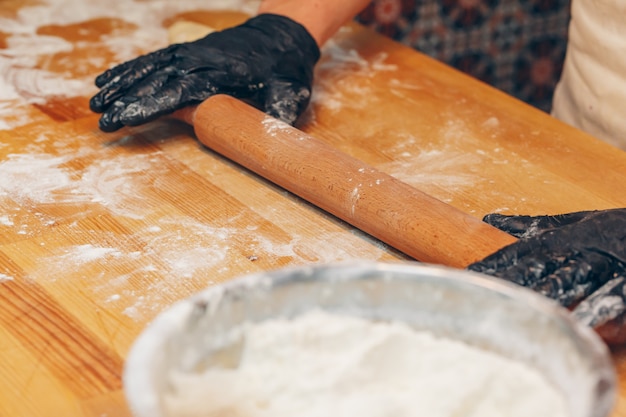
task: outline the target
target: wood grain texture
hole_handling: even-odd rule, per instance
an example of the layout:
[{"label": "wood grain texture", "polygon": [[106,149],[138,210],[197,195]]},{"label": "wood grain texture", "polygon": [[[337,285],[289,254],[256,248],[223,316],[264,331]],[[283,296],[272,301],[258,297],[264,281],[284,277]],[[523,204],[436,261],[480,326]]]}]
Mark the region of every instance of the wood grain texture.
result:
[{"label": "wood grain texture", "polygon": [[0,301],[3,307],[0,317],[0,324],[17,339],[22,346],[31,351],[33,355],[39,359],[41,365],[50,371],[78,398],[87,398],[122,388],[120,379],[123,360],[113,352],[110,347],[102,343],[79,324],[79,320],[71,316],[40,288],[33,284],[27,284],[20,280],[15,280],[4,284],[0,288]]},{"label": "wood grain texture", "polygon": [[203,144],[265,178],[414,258],[419,261],[461,268],[481,259],[514,242],[515,238],[476,219],[361,161],[337,150],[321,141],[271,117],[231,97],[219,95],[210,98],[196,108],[192,117],[195,133]]},{"label": "wood grain texture", "polygon": [[[166,26],[184,18],[215,27],[235,24],[246,17],[239,13],[216,13],[185,6],[182,0],[153,19],[132,19],[143,6],[150,17],[155,15],[150,2],[128,0],[109,5],[124,8],[114,19],[97,15],[101,2],[84,1],[84,19],[36,23],[28,6],[45,6],[47,1],[0,1],[0,15],[13,23],[2,28],[0,76],[15,94],[0,97],[0,388],[0,416],[59,416],[78,417],[129,416],[121,388],[120,371],[131,343],[151,319],[174,302],[206,287],[244,274],[286,266],[348,259],[403,260],[407,256],[198,143],[191,128],[175,120],[164,120],[107,135],[97,130],[97,119],[86,107],[96,73],[129,55],[143,52],[160,45],[158,40],[147,41],[146,32],[160,39]],[[526,105],[403,46],[352,24],[342,30],[324,49],[317,69],[313,101],[297,128],[349,156],[414,187],[477,220],[489,212],[540,214],[626,206],[626,158],[625,154]],[[620,381],[626,381],[626,359],[621,348],[613,353]],[[626,395],[622,389],[613,417],[626,417]]]}]

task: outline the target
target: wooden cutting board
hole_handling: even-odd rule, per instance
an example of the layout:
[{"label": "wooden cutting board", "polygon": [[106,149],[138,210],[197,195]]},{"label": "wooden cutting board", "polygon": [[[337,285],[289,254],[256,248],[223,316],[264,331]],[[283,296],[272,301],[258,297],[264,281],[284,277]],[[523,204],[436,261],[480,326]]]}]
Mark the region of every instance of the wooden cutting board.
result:
[{"label": "wooden cutting board", "polygon": [[[27,53],[28,38],[8,33],[12,25],[2,25],[0,74],[18,93],[0,101],[5,128],[0,135],[0,324],[0,416],[128,416],[119,378],[130,345],[149,320],[172,303],[204,287],[247,273],[291,265],[360,258],[390,261],[406,258],[401,254],[201,146],[186,125],[169,119],[112,134],[102,134],[85,104],[94,87],[68,88],[69,97],[40,94],[50,79],[65,83],[90,79],[117,60],[122,52],[141,53],[141,47],[131,48],[147,30],[140,25],[168,25],[185,18],[218,27],[242,20],[242,14],[178,13],[173,8],[160,20],[138,23],[120,13],[119,17],[40,25],[31,32],[58,50]],[[354,25],[345,28],[327,46],[317,70],[313,103],[298,127],[332,146],[383,171],[478,219],[488,212],[539,214],[626,206],[626,155],[512,98],[394,42]],[[0,2],[0,16],[11,22],[28,21],[27,2]],[[619,348],[613,353],[621,380],[626,377],[624,351]],[[614,416],[626,416],[626,397],[621,393]],[[85,11],[99,6],[92,0],[85,2]],[[131,11],[147,2],[128,2]],[[132,51],[119,50],[121,41]]]}]

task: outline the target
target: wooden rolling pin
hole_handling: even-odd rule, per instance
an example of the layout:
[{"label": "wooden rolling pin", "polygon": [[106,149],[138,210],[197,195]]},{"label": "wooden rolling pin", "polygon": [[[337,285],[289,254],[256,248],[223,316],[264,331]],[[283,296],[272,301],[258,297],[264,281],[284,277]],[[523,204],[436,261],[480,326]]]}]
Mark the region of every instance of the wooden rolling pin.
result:
[{"label": "wooden rolling pin", "polygon": [[179,111],[175,116],[193,125],[199,141],[211,149],[395,248],[420,261],[462,268],[516,241],[513,237],[380,171],[369,165],[338,150],[333,147],[234,98],[217,94],[196,107]]}]

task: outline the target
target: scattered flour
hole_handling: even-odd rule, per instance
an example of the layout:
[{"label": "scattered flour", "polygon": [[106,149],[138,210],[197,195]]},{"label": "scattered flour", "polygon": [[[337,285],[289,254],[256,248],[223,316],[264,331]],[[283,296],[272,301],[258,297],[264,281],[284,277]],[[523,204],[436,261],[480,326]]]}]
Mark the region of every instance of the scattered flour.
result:
[{"label": "scattered flour", "polygon": [[[30,153],[8,155],[4,161],[0,161],[0,202],[5,198],[24,204],[82,204],[97,203],[105,206],[115,214],[133,218],[143,218],[147,212],[144,191],[151,187],[151,181],[165,170],[158,155],[133,154],[117,156],[109,159],[95,160],[82,170],[68,167],[67,163],[77,158],[78,152],[69,150],[58,155],[34,152]],[[11,221],[6,214],[0,217],[0,225],[8,225]],[[87,152],[95,155],[99,150],[93,149]],[[88,153],[84,150],[83,157]]]},{"label": "scattered flour", "polygon": [[113,248],[103,247],[98,247],[91,244],[85,244],[83,245],[78,245],[71,248],[66,255],[62,256],[62,258],[69,258],[75,263],[84,263],[96,261],[96,260],[110,256],[118,258],[123,255],[120,251]]},{"label": "scattered flour", "polygon": [[0,198],[7,197],[23,202],[27,200],[40,203],[63,202],[56,199],[55,194],[59,191],[69,187],[72,181],[68,173],[60,166],[69,161],[70,156],[54,156],[47,154],[10,154],[4,161],[0,161]]},{"label": "scattered flour", "polygon": [[4,274],[0,273],[0,283],[8,281],[11,281],[15,279],[11,276]]},{"label": "scattered flour", "polygon": [[381,52],[370,59],[366,59],[359,54],[357,50],[353,49],[347,49],[333,39],[330,39],[324,46],[322,52],[330,59],[322,61],[319,65],[321,69],[331,69],[335,71],[349,68],[350,71],[355,71],[364,73],[370,75],[377,71],[393,71],[397,70],[397,65],[384,63],[388,57],[387,53]]},{"label": "scattered flour", "polygon": [[[234,225],[215,226],[187,216],[161,216],[154,224],[147,223],[128,236],[105,231],[85,230],[74,224],[68,226],[74,241],[83,243],[62,246],[57,242],[54,249],[45,256],[37,257],[27,277],[37,282],[45,283],[77,279],[81,281],[81,285],[108,304],[113,305],[125,315],[137,321],[145,321],[180,297],[180,286],[205,287],[216,283],[216,275],[223,273],[227,275],[232,264],[241,265],[241,257],[245,256],[249,260],[250,270],[238,271],[238,275],[255,271],[255,262],[261,261],[268,265],[287,260],[299,264],[326,263],[336,261],[352,260],[359,254],[370,259],[380,259],[388,249],[382,244],[373,241],[367,253],[363,254],[362,239],[372,239],[356,229],[350,235],[343,232],[328,232],[305,238],[296,232],[289,236],[275,237],[258,232],[258,225],[254,223]],[[129,283],[142,282],[141,289]]]},{"label": "scattered flour", "polygon": [[[158,154],[130,154],[106,157],[107,148],[85,146],[77,150],[72,140],[53,142],[44,133],[22,148],[22,153],[8,153],[0,162],[0,202],[6,209],[0,216],[0,228],[11,227],[19,235],[35,236],[72,218],[77,221],[88,217],[92,209],[101,212],[103,207],[112,214],[145,223],[145,228],[131,236],[112,236],[102,240],[94,236],[82,236],[80,227],[65,224],[76,239],[73,246],[59,247],[60,251],[35,261],[39,267],[30,274],[32,279],[53,281],[60,277],[88,275],[92,263],[106,265],[98,278],[107,283],[94,285],[110,294],[113,289],[119,297],[107,298],[107,302],[118,303],[129,315],[139,319],[171,302],[171,289],[185,280],[202,276],[207,271],[228,268],[231,257],[243,255],[232,249],[248,241],[246,258],[257,261],[267,258],[290,258],[297,263],[329,262],[350,259],[363,250],[359,244],[366,236],[354,229],[351,236],[341,233],[321,233],[314,238],[304,238],[295,233],[279,241],[264,237],[253,223],[243,227],[210,227],[188,217],[164,218],[156,224],[148,219],[153,208],[147,201],[154,190],[154,179],[161,177],[162,159]],[[152,50],[167,43],[167,30],[162,24],[165,17],[189,10],[234,9],[253,14],[258,5],[258,0],[112,0],[87,6],[81,0],[41,0],[31,7],[23,7],[15,19],[0,17],[2,32],[14,34],[7,38],[7,47],[0,52],[0,130],[13,128],[33,121],[28,114],[16,113],[16,109],[57,96],[69,97],[89,95],[94,90],[92,74],[83,78],[45,69],[40,64],[41,57],[46,56],[53,62],[73,47],[62,37],[38,34],[37,29],[44,24],[69,25],[105,17],[120,19],[137,27],[131,36],[125,31],[114,31],[102,38],[81,40],[75,47],[113,52],[114,60],[121,61],[135,57],[140,50]],[[397,68],[387,63],[386,53],[367,58],[331,39],[324,48],[325,60],[320,66],[340,76],[348,71],[352,76],[368,78],[381,71],[392,72]],[[318,84],[313,98],[327,106],[348,102],[358,106],[365,105],[365,100],[348,100],[334,95],[334,78],[328,77],[326,85]],[[340,91],[360,95],[372,93],[366,84],[355,82]],[[287,223],[282,212],[256,208],[268,220],[282,218],[281,225]],[[141,293],[123,289],[133,280],[149,283]],[[60,205],[73,216],[55,217],[55,212],[46,210],[46,205]],[[386,252],[385,246],[375,246],[366,256],[376,260]],[[101,65],[102,53],[84,58],[94,67]],[[273,131],[289,126],[267,122],[266,129]],[[128,242],[134,238],[147,243],[139,249]],[[392,174],[400,174],[402,167],[387,167]],[[408,147],[405,154],[407,164],[413,152]],[[430,178],[416,178],[423,182],[432,181],[432,172]],[[89,242],[107,242],[97,247]],[[79,158],[84,165],[70,163]],[[161,261],[158,265],[151,262],[152,257]],[[417,158],[415,164],[425,161]]]},{"label": "scattered flour", "polygon": [[300,131],[293,128],[288,124],[272,117],[266,116],[262,122],[262,124],[267,134],[274,137],[279,134],[285,134],[293,136],[295,140],[305,140],[308,136]]},{"label": "scattered flour", "polygon": [[14,225],[14,221],[7,215],[0,215],[0,225],[5,226],[12,226]]},{"label": "scattered flour", "polygon": [[402,323],[374,323],[366,320],[317,311],[312,311],[292,320],[276,319],[245,327],[243,331],[243,348],[237,369],[228,365],[199,372],[174,371],[171,376],[172,391],[164,398],[169,417],[235,416],[240,417],[320,417],[325,416],[396,417],[535,417],[539,416],[566,417],[564,398],[538,373],[519,362],[451,340],[436,338],[431,333],[414,331]]},{"label": "scattered flour", "polygon": [[[446,187],[451,190],[456,190],[472,186],[481,180],[479,176],[466,170],[464,172],[458,167],[467,167],[475,164],[481,159],[471,154],[459,152],[434,150],[425,150],[415,155],[401,155],[393,161],[381,165],[380,169],[400,180],[424,190],[434,184],[439,187]],[[455,170],[461,171],[455,173]]]},{"label": "scattered flour", "polygon": [[[369,237],[357,231],[319,233],[312,237],[303,237],[275,205],[252,207],[259,216],[246,221],[241,218],[231,218],[218,225],[181,215],[165,215],[150,201],[160,190],[159,180],[167,171],[161,151],[146,153],[119,153],[114,145],[102,147],[82,145],[80,136],[62,142],[49,135],[43,134],[23,145],[23,153],[10,153],[0,160],[0,203],[5,209],[0,216],[0,228],[27,238],[38,238],[42,247],[47,247],[47,231],[53,227],[63,227],[72,240],[64,245],[55,241],[50,250],[33,259],[28,278],[40,282],[55,282],[59,280],[78,280],[104,302],[139,321],[149,318],[180,297],[180,287],[196,288],[214,284],[215,274],[227,274],[233,262],[241,266],[240,256],[269,265],[279,265],[285,262],[306,263],[339,261],[361,256],[379,260],[388,250],[384,245],[373,246],[364,254],[362,241]],[[135,224],[132,234],[98,230],[82,222],[95,213],[107,213]],[[279,225],[283,230],[292,232],[275,238],[259,232],[259,222],[264,218]],[[238,270],[237,274],[255,271],[259,267],[250,261],[250,271]],[[62,207],[61,215],[47,208],[51,206]],[[132,284],[141,281],[141,290]]]},{"label": "scattered flour", "polygon": [[[316,68],[325,75],[317,78],[313,86],[311,102],[321,107],[336,111],[347,107],[357,109],[370,105],[375,97],[372,93],[372,89],[366,82],[362,82],[361,78],[370,78],[381,72],[392,72],[398,69],[396,65],[385,63],[388,57],[386,53],[381,53],[367,59],[359,54],[357,50],[345,47],[340,43],[331,38],[322,48],[323,56]],[[345,74],[350,74],[350,79],[355,81],[344,80]],[[341,89],[336,88],[337,84],[341,84]],[[368,100],[358,99],[366,96]],[[349,100],[346,96],[350,96]]]},{"label": "scattered flour", "polygon": [[467,152],[461,147],[455,145],[460,141],[469,141],[473,140],[471,133],[460,121],[454,121],[441,126],[439,134],[446,139],[440,143],[419,146],[418,139],[410,135],[399,134],[397,139],[392,145],[385,149],[384,153],[390,156],[391,161],[379,165],[379,169],[395,177],[428,193],[437,195],[437,191],[431,187],[445,188],[452,191],[457,191],[471,187],[484,180],[481,175],[481,167],[488,158],[479,152]]},{"label": "scattered flour", "polygon": [[[103,64],[103,52],[111,55],[116,62],[123,62],[143,53],[167,46],[167,30],[162,23],[166,18],[185,11],[220,9],[240,10],[252,15],[258,7],[259,0],[153,0],[149,1],[113,0],[99,3],[91,2],[87,4],[81,0],[42,0],[29,7],[21,7],[16,18],[0,17],[0,26],[3,32],[13,34],[6,39],[7,46],[0,55],[0,130],[8,130],[32,121],[32,117],[29,113],[28,103],[43,103],[51,97],[81,97],[95,93],[94,78],[96,74],[90,73],[89,68],[101,68]],[[86,38],[75,45],[85,51],[85,58],[79,62],[64,63],[65,54],[72,49],[72,45],[60,37],[37,33],[38,28],[45,25],[70,25],[101,18],[122,19],[126,24],[135,26],[131,33],[127,30],[115,30],[97,39]],[[41,63],[42,58],[58,66],[66,65],[72,67],[72,71],[80,70],[84,76],[51,70]]]}]

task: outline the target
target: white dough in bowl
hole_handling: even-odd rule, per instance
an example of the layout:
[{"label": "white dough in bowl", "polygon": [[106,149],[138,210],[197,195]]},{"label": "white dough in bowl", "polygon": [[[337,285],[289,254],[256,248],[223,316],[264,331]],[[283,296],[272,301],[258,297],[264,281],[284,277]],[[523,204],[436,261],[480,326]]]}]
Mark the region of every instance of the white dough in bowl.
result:
[{"label": "white dough in bowl", "polygon": [[541,416],[566,417],[565,401],[557,390],[537,371],[522,363],[458,341],[437,337],[426,331],[418,331],[401,322],[375,321],[317,310],[312,310],[292,319],[276,318],[243,326],[233,332],[234,339],[240,337],[238,360],[225,366],[193,371],[173,370],[170,374],[170,389],[164,401],[168,417],[343,417],[536,417]]}]

